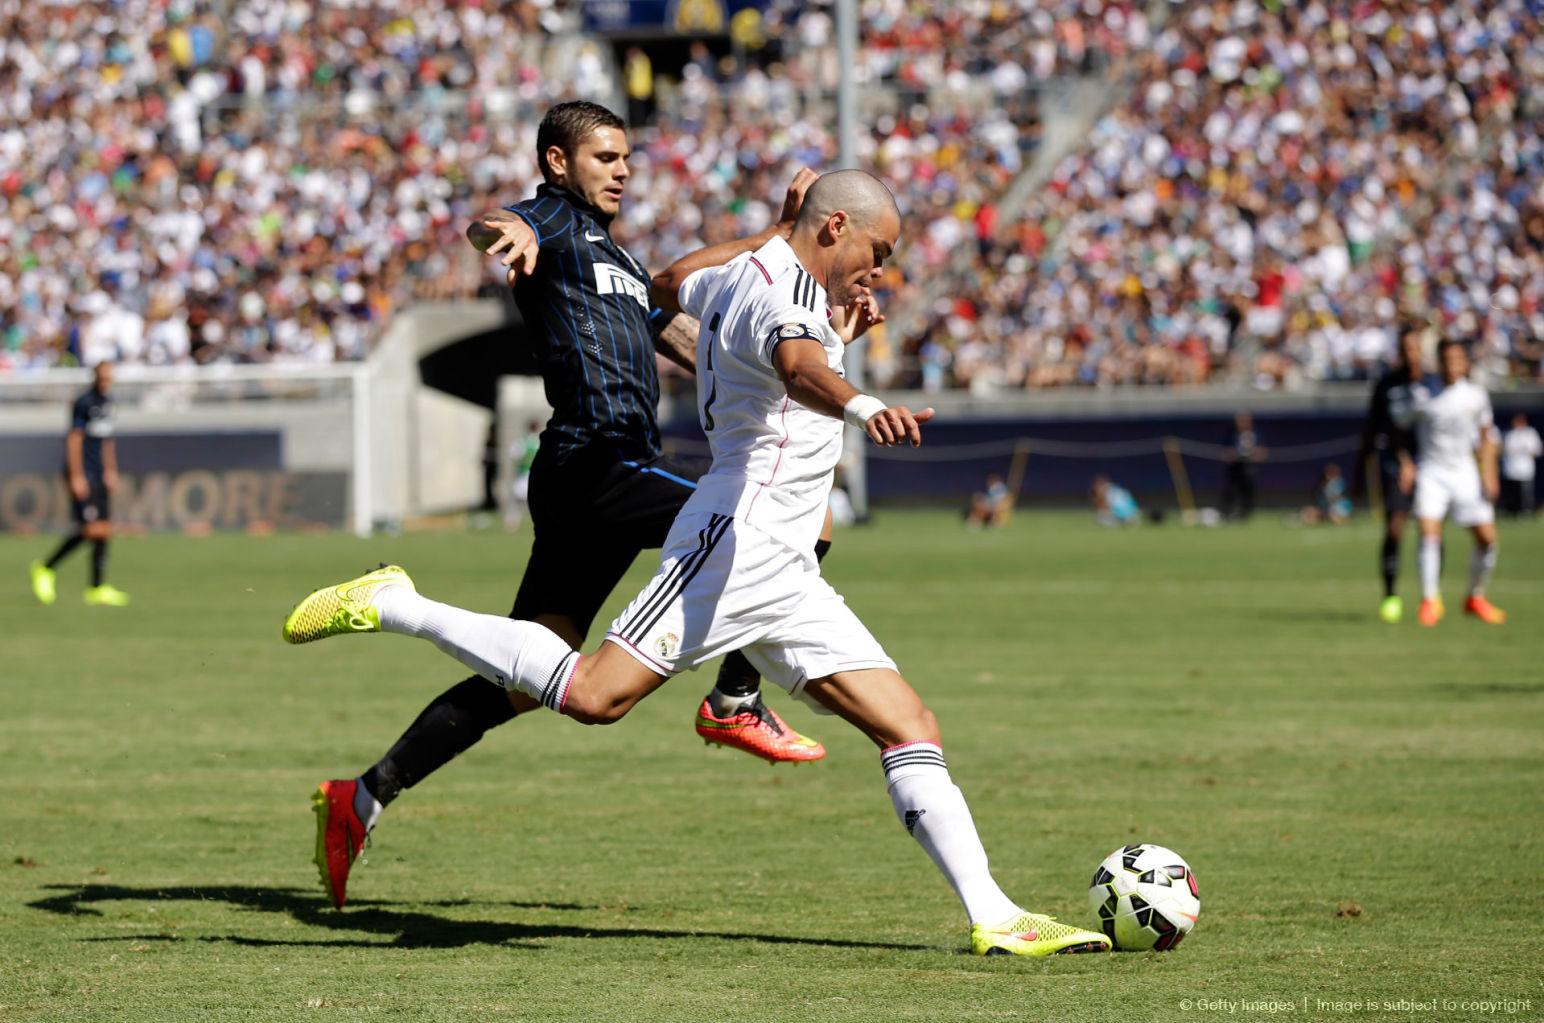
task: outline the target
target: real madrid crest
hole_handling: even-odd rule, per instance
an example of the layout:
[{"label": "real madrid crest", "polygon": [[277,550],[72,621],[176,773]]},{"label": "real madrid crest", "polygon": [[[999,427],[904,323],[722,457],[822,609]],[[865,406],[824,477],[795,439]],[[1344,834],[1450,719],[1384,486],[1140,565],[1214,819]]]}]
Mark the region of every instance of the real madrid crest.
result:
[{"label": "real madrid crest", "polygon": [[679,637],[673,633],[666,633],[656,641],[655,650],[661,657],[668,658],[674,657],[679,648]]}]

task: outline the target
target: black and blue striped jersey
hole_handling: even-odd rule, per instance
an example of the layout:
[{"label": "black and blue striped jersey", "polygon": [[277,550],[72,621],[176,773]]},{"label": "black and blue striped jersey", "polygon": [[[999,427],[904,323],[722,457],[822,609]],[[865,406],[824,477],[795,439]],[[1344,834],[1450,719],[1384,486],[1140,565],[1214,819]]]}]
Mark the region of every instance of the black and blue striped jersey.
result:
[{"label": "black and blue striped jersey", "polygon": [[651,325],[664,314],[652,304],[649,293],[650,276],[638,262],[609,236],[610,218],[565,187],[543,183],[533,198],[505,208],[520,215],[535,231],[540,249],[532,274],[520,278],[513,291],[544,379],[546,395],[554,410],[544,440],[559,459],[600,442],[612,447],[623,458],[649,458],[660,454],[660,440],[655,411],[660,396]]},{"label": "black and blue striped jersey", "polygon": [[93,387],[79,396],[73,405],[71,420],[71,431],[80,430],[83,436],[81,452],[82,470],[89,480],[98,481],[102,479],[105,469],[103,450],[104,441],[114,438],[113,399],[108,395],[102,394]]}]

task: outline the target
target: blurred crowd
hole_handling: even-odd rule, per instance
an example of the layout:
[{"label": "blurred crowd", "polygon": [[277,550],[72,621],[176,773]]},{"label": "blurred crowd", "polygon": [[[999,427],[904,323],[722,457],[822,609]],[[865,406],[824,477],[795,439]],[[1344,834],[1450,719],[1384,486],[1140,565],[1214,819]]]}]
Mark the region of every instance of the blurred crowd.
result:
[{"label": "blurred crowd", "polygon": [[[472,214],[529,195],[537,182],[533,131],[544,107],[564,99],[633,96],[595,41],[576,33],[574,10],[562,1],[319,3],[308,0],[124,0],[52,5],[0,1],[0,369],[118,360],[151,362],[322,362],[363,357],[397,308],[413,300],[463,297],[499,286],[460,235]],[[1094,67],[1146,43],[1145,19],[1128,4],[1088,0],[1029,0],[951,4],[864,0],[860,74],[882,93],[861,156],[888,176],[920,231],[893,283],[896,288],[936,267],[957,245],[986,237],[996,197],[1039,142],[1033,82]],[[799,165],[829,166],[836,156],[828,117],[836,57],[833,14],[826,5],[778,1],[752,26],[736,23],[736,55],[716,59],[699,45],[679,75],[650,76],[639,96],[636,171],[619,237],[658,267],[699,243],[760,229]]]},{"label": "blurred crowd", "polygon": [[1067,158],[1021,213],[999,227],[913,333],[900,383],[992,389],[1080,385],[1191,385],[1224,376],[1264,388],[1366,376],[1391,354],[1400,316],[1427,321],[1435,333],[1475,341],[1477,363],[1493,377],[1539,378],[1544,342],[1544,50],[1537,0],[1392,4],[1320,0],[1304,4],[1220,0],[1174,6],[1142,54],[1131,100],[1099,122],[1087,145]]},{"label": "blurred crowd", "polygon": [[[880,297],[921,314],[874,333],[869,361],[881,385],[984,389],[1129,383],[1183,385],[1238,374],[1266,386],[1361,376],[1387,354],[1396,317],[1413,313],[1482,342],[1482,362],[1536,376],[1544,330],[1544,56],[1536,0],[1415,4],[1234,2],[1175,4],[1152,25],[1140,4],[1085,0],[861,0],[857,77],[866,83],[858,161],[888,179],[902,206],[908,233]],[[570,97],[610,102],[633,122],[634,174],[615,233],[648,267],[662,267],[686,250],[765,227],[798,167],[834,165],[831,95],[837,66],[834,14],[827,4],[773,0],[754,21],[735,20],[728,55],[693,45],[684,61],[657,71],[641,49],[616,60],[577,30],[576,6],[559,0],[374,2],[137,0],[50,5],[0,1],[0,369],[119,359],[152,362],[325,362],[362,357],[403,304],[491,293],[502,285],[462,238],[471,215],[529,196],[537,183],[533,132],[544,107]],[[1041,145],[1038,87],[1059,75],[1105,73],[1118,68],[1135,89],[1013,217],[998,212],[1003,193]]]}]

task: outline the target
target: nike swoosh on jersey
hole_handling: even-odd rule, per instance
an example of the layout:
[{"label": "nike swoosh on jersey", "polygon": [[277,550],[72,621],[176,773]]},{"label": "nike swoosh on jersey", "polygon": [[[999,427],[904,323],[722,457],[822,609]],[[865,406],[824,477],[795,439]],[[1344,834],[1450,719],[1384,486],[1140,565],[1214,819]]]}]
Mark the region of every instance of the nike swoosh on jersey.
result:
[{"label": "nike swoosh on jersey", "polygon": [[587,231],[584,236],[585,240],[591,242],[607,241],[606,235],[593,235]]}]

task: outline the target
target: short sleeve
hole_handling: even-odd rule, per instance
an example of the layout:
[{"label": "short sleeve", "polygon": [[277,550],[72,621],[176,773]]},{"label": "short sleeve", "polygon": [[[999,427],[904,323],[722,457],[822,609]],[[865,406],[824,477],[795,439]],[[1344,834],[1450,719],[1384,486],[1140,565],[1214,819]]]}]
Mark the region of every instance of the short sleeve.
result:
[{"label": "short sleeve", "polygon": [[1481,429],[1489,429],[1494,424],[1492,406],[1487,392],[1482,389],[1478,389],[1476,407],[1477,418]]},{"label": "short sleeve", "polygon": [[72,409],[71,430],[83,430],[87,427],[89,420],[89,404],[87,395],[83,395],[75,401]]},{"label": "short sleeve", "polygon": [[538,245],[544,245],[568,230],[573,214],[571,207],[563,201],[549,197],[538,196],[503,208],[515,213],[525,220],[536,234]]},{"label": "short sleeve", "polygon": [[683,310],[689,315],[699,320],[704,319],[706,311],[712,304],[719,290],[720,284],[730,272],[731,263],[719,266],[707,267],[695,271],[687,276],[679,288],[677,300]]},{"label": "short sleeve", "polygon": [[812,340],[824,346],[825,336],[822,326],[809,309],[796,305],[785,305],[757,311],[752,335],[755,339],[758,359],[769,368],[773,366],[773,356],[778,346],[784,341],[798,339]]}]

